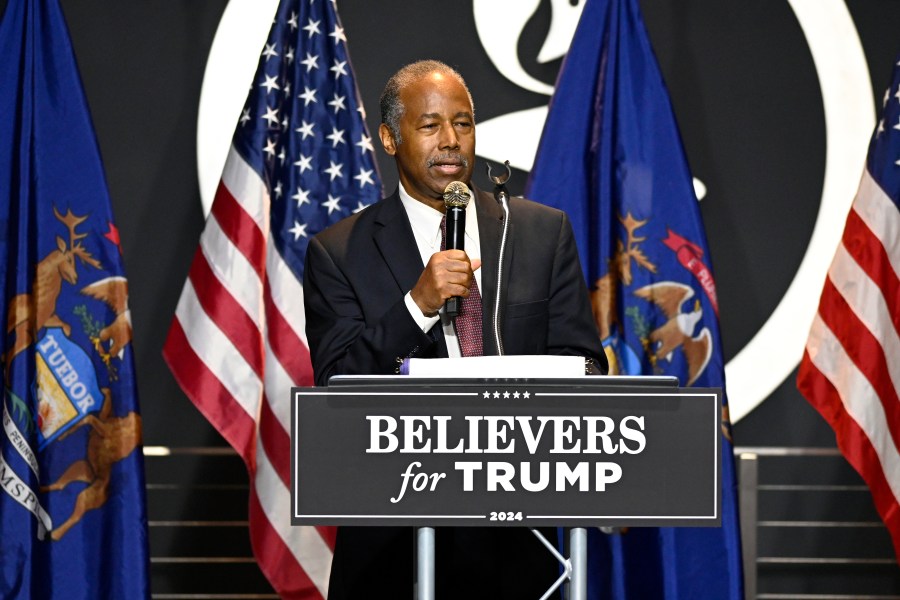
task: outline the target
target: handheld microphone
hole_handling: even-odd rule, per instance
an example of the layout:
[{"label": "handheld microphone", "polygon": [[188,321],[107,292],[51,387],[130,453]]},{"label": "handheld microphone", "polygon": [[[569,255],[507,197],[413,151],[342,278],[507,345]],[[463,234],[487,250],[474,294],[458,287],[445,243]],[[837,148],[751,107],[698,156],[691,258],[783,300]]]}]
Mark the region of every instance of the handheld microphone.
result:
[{"label": "handheld microphone", "polygon": [[[465,221],[466,207],[470,200],[471,193],[468,187],[462,182],[454,181],[447,185],[443,196],[446,212],[446,241],[445,250],[453,249],[464,250]],[[451,318],[455,318],[459,312],[461,301],[460,297],[451,297],[445,301],[445,312]]]}]

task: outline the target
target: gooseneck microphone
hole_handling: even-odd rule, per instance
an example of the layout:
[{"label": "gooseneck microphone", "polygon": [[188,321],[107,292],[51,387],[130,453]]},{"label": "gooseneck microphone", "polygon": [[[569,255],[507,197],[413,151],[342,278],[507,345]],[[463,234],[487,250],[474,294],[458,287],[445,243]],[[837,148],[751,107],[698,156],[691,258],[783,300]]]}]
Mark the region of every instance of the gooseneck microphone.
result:
[{"label": "gooseneck microphone", "polygon": [[504,164],[506,173],[498,176],[493,176],[490,163],[486,163],[488,178],[495,184],[494,197],[505,213],[499,250],[499,258],[497,268],[497,286],[492,324],[496,347],[498,356],[504,356],[504,351],[501,330],[501,299],[503,288],[503,268],[505,251],[510,222],[509,203],[509,194],[505,184],[512,175],[508,159]]},{"label": "gooseneck microphone", "polygon": [[[471,197],[471,193],[467,185],[461,182],[455,181],[446,186],[443,196],[446,212],[446,250],[453,249],[464,250],[465,221],[466,209]],[[450,297],[445,302],[445,312],[450,318],[454,318],[458,315],[461,303],[461,297]]]}]

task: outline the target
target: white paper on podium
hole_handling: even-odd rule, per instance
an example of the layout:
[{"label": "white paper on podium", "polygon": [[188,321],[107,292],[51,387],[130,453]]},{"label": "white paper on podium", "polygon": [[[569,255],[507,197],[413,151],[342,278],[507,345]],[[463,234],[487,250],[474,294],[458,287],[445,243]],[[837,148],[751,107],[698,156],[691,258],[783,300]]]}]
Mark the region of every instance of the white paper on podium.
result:
[{"label": "white paper on podium", "polygon": [[409,369],[408,373],[409,377],[432,378],[572,378],[585,376],[585,358],[578,356],[537,355],[511,355],[509,356],[490,356],[434,359],[409,359]]}]

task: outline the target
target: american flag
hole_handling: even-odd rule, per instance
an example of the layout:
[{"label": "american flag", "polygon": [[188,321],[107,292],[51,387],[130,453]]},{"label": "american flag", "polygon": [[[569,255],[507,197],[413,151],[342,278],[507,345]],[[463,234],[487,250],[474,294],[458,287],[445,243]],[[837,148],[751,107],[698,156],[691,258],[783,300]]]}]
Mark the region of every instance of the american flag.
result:
[{"label": "american flag", "polygon": [[848,217],[840,244],[830,267],[799,371],[797,387],[833,428],[841,451],[868,484],[876,506],[892,537],[896,555],[900,561],[900,389],[900,195],[900,62],[896,63],[891,87],[885,93],[882,117],[873,135],[860,185]]},{"label": "american flag", "polygon": [[345,35],[332,1],[282,0],[236,129],[211,212],[203,232],[164,349],[164,356],[183,391],[245,460],[250,476],[249,522],[252,545],[262,571],[282,598],[326,598],[334,538],[332,529],[290,526],[289,401],[291,386],[313,386],[313,376],[306,339],[302,281],[307,241],[320,230],[381,198],[372,142],[365,126],[363,109],[351,70]]}]

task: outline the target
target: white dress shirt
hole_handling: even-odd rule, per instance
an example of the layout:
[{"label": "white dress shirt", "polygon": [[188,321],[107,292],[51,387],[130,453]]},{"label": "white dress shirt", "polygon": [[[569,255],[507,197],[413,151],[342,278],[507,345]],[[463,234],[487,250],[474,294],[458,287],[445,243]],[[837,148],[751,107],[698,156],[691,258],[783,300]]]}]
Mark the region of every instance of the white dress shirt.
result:
[{"label": "white dress shirt", "polygon": [[[440,251],[441,239],[440,223],[445,214],[411,197],[400,182],[399,189],[399,196],[408,216],[423,265],[427,264],[432,255]],[[452,321],[446,314],[442,306],[438,315],[431,317],[425,316],[408,292],[404,298],[408,310],[423,332],[428,332],[440,319],[450,358],[461,357],[459,344]],[[476,209],[476,204],[473,199],[466,207],[465,242],[463,247],[470,260],[481,259],[480,242]],[[479,289],[481,289],[481,270],[479,267],[474,273]]]}]

